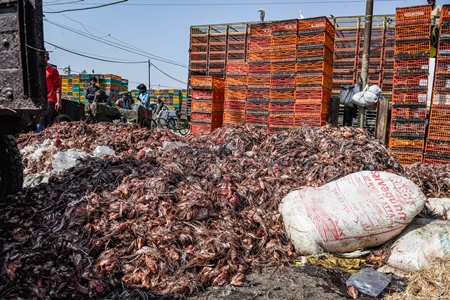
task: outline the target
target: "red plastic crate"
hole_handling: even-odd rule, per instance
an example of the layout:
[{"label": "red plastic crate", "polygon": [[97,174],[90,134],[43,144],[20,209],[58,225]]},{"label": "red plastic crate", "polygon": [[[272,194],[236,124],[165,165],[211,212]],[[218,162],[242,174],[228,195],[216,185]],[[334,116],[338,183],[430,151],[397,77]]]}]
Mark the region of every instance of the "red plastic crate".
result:
[{"label": "red plastic crate", "polygon": [[249,75],[250,77],[250,73],[270,73],[271,64],[269,63],[250,63],[249,66]]},{"label": "red plastic crate", "polygon": [[416,163],[422,163],[423,159],[423,153],[416,152],[412,152],[400,151],[391,150],[392,155],[398,160],[400,164],[405,165],[410,165]]},{"label": "red plastic crate", "polygon": [[246,100],[247,96],[247,90],[246,88],[242,89],[232,88],[225,88],[225,93],[224,97],[225,99],[234,100]]},{"label": "red plastic crate", "polygon": [[440,153],[450,155],[450,143],[449,141],[435,140],[431,139],[427,139],[425,149],[426,152],[436,153]]},{"label": "red plastic crate", "polygon": [[446,40],[440,40],[438,44],[437,55],[438,59],[441,58],[450,58],[450,41]]},{"label": "red plastic crate", "polygon": [[450,106],[450,90],[446,89],[449,92],[442,92],[436,91],[433,93],[432,104],[431,106],[434,107],[441,107],[445,108]]},{"label": "red plastic crate", "polygon": [[427,102],[427,90],[423,90],[425,91],[419,91],[397,92],[393,92],[392,95],[392,103],[395,104],[426,104]]},{"label": "red plastic crate", "polygon": [[318,44],[322,44],[326,47],[332,51],[334,51],[335,43],[334,34],[333,36],[328,33],[324,31],[312,31],[310,32],[302,32],[304,33],[299,32],[297,39],[297,45],[314,47]]},{"label": "red plastic crate", "polygon": [[190,80],[190,84],[192,88],[206,88],[219,89],[224,88],[225,82],[224,84],[224,79],[211,76],[191,76]]},{"label": "red plastic crate", "polygon": [[328,101],[319,100],[319,102],[315,103],[301,104],[297,104],[297,102],[294,106],[294,113],[297,115],[301,115],[322,114],[328,114],[329,106],[329,105]]},{"label": "red plastic crate", "polygon": [[276,113],[281,113],[294,114],[295,104],[292,102],[285,102],[283,103],[269,103],[269,111],[272,115],[272,113],[278,114]]},{"label": "red plastic crate", "polygon": [[333,76],[333,66],[328,63],[327,61],[323,60],[319,60],[317,61],[306,61],[298,62],[296,68],[298,72],[307,72],[314,71],[312,72],[319,71],[323,72],[327,75],[331,77]]},{"label": "red plastic crate", "polygon": [[247,83],[248,87],[264,87],[269,88],[270,86],[270,81],[271,79],[270,74],[261,74],[255,75],[257,74],[252,74],[248,76],[248,78]]},{"label": "red plastic crate", "polygon": [[271,60],[272,54],[272,49],[268,48],[270,49],[263,49],[265,50],[258,49],[254,49],[256,50],[249,49],[248,54],[248,60],[249,62],[256,61],[265,61],[269,62]]},{"label": "red plastic crate", "polygon": [[424,122],[419,123],[417,122],[394,122],[396,121],[391,122],[390,129],[390,133],[393,134],[410,134],[425,135],[426,132],[426,128],[427,124],[426,124],[424,119]]},{"label": "red plastic crate", "polygon": [[447,18],[447,22],[442,22],[443,15],[443,9],[441,12],[440,33],[440,36],[445,35],[446,35],[450,34],[450,21],[449,23]]},{"label": "red plastic crate", "polygon": [[404,72],[409,72],[413,73],[422,72],[428,72],[429,66],[429,58],[425,57],[427,58],[409,59],[404,59],[406,60],[398,59],[394,60],[394,69],[395,71]]},{"label": "red plastic crate", "polygon": [[296,78],[294,74],[293,76],[283,77],[273,77],[273,75],[270,79],[270,86],[275,88],[278,87],[295,87],[296,82]]},{"label": "red plastic crate", "polygon": [[233,112],[224,111],[223,118],[223,123],[228,123],[226,124],[234,123],[245,122],[245,110],[243,111],[231,111]]},{"label": "red plastic crate", "polygon": [[392,148],[396,149],[401,148],[414,149],[418,149],[423,150],[424,148],[424,138],[412,138],[404,137],[398,138],[394,137],[390,137],[389,140],[389,147]]},{"label": "red plastic crate", "polygon": [[294,47],[291,48],[274,48],[271,53],[271,61],[291,61],[297,59],[296,48]]},{"label": "red plastic crate", "polygon": [[257,115],[246,113],[245,118],[245,122],[248,123],[264,123],[268,124],[269,118],[268,114],[266,115]]},{"label": "red plastic crate", "polygon": [[225,79],[225,82],[226,86],[247,86],[247,75],[227,75]]},{"label": "red plastic crate", "polygon": [[193,134],[207,134],[213,131],[217,128],[221,127],[223,125],[220,123],[195,123],[191,122],[190,125],[190,133]]},{"label": "red plastic crate", "polygon": [[394,74],[394,80],[393,82],[394,88],[411,88],[420,87],[426,89],[428,86],[428,74]]},{"label": "red plastic crate", "polygon": [[442,7],[441,13],[440,16],[441,21],[440,24],[444,23],[444,21],[446,21],[450,20],[450,5],[446,4],[445,3]]},{"label": "red plastic crate", "polygon": [[308,126],[319,127],[325,125],[327,122],[327,115],[325,114],[316,114],[314,115],[297,115],[295,116],[294,125],[296,127],[301,127],[306,125]]},{"label": "red plastic crate", "polygon": [[261,48],[266,49],[272,45],[272,37],[270,36],[257,36],[253,37],[250,37],[249,40],[249,50],[261,50]]},{"label": "red plastic crate", "polygon": [[254,102],[246,101],[245,105],[245,109],[248,110],[253,110],[258,111],[262,110],[262,111],[270,109],[269,108],[269,102]]},{"label": "red plastic crate", "polygon": [[195,44],[202,45],[206,46],[208,43],[208,36],[207,34],[205,35],[191,35],[190,42],[191,42],[191,46]]},{"label": "red plastic crate", "polygon": [[[319,47],[312,47],[304,48],[304,46],[299,46],[297,49],[297,57],[299,62],[304,61],[309,61],[306,59],[310,59],[314,58],[315,59],[322,58],[329,63],[332,64],[334,59],[333,55],[333,51],[332,51],[326,47],[319,45]],[[309,45],[304,45],[307,46]]]},{"label": "red plastic crate", "polygon": [[444,159],[446,158],[434,158],[425,156],[423,160],[423,164],[440,165],[445,165],[450,164],[450,158]]},{"label": "red plastic crate", "polygon": [[242,100],[243,101],[228,100],[226,99],[224,103],[224,111],[232,111],[236,110],[241,111],[245,110],[246,106],[246,101]]},{"label": "red plastic crate", "polygon": [[297,33],[297,19],[293,19],[295,20],[290,20],[276,21],[272,23],[272,33],[274,34],[278,33],[291,32]]},{"label": "red plastic crate", "polygon": [[419,40],[413,40],[399,41],[395,43],[394,48],[394,54],[395,56],[400,55],[416,55],[429,53],[431,44],[430,43],[430,39],[421,39]]},{"label": "red plastic crate", "polygon": [[332,36],[336,35],[335,34],[335,27],[327,17],[316,17],[318,18],[314,18],[300,19],[298,21],[297,28],[298,32],[307,31],[324,30]]},{"label": "red plastic crate", "polygon": [[285,62],[271,63],[270,66],[270,71],[272,74],[283,73],[295,73],[296,71],[296,62],[294,61],[290,61],[292,62]]},{"label": "red plastic crate", "polygon": [[435,77],[434,87],[435,91],[438,91],[450,93],[450,77],[447,76],[437,75]]},{"label": "red plastic crate", "polygon": [[272,34],[272,27],[270,23],[269,24],[265,23],[261,23],[257,24],[250,24],[249,26],[250,30],[249,31],[249,35],[250,37],[255,36],[271,36]]},{"label": "red plastic crate", "polygon": [[269,128],[271,126],[290,126],[290,127],[294,126],[294,115],[285,115],[279,114],[281,115],[270,115],[268,119]]},{"label": "red plastic crate", "polygon": [[227,63],[226,70],[227,75],[236,74],[240,74],[247,75],[249,67],[250,66],[246,63]]},{"label": "red plastic crate", "polygon": [[191,112],[190,121],[196,123],[211,123],[222,122],[223,120],[223,113],[221,112],[203,113]]},{"label": "red plastic crate", "polygon": [[212,112],[223,111],[224,103],[222,98],[222,101],[206,100],[192,100],[191,105],[191,112],[205,112],[207,113]]},{"label": "red plastic crate", "polygon": [[447,109],[431,107],[430,114],[430,124],[445,124],[450,125],[450,104]]},{"label": "red plastic crate", "polygon": [[206,52],[191,52],[189,56],[190,56],[190,61],[205,61],[209,58],[208,57]]},{"label": "red plastic crate", "polygon": [[294,48],[297,44],[297,34],[295,31],[293,34],[283,35],[273,35],[271,39],[271,46],[275,47],[294,46]]},{"label": "red plastic crate", "polygon": [[223,91],[217,92],[213,90],[192,90],[191,98],[194,99],[198,100],[202,99],[209,100],[218,100],[223,99],[224,94]]},{"label": "red plastic crate", "polygon": [[395,120],[396,119],[426,119],[427,117],[427,108],[425,107],[416,108],[412,107],[397,107],[393,106],[392,109],[391,115],[391,119]]},{"label": "red plastic crate", "polygon": [[450,125],[436,124],[430,124],[428,130],[428,138],[431,139],[446,140],[450,140]]},{"label": "red plastic crate", "polygon": [[247,100],[253,99],[258,100],[269,100],[269,96],[270,90],[269,88],[265,89],[255,89],[249,88],[247,94]]},{"label": "red plastic crate", "polygon": [[298,74],[296,77],[296,86],[322,86],[329,89],[332,89],[332,78],[328,76],[325,73],[321,72],[319,73],[308,73]]},{"label": "red plastic crate", "polygon": [[331,91],[323,88],[310,89],[308,88],[301,88],[297,87],[295,93],[295,99],[296,103],[309,103],[317,101],[326,100],[328,101],[331,97]]},{"label": "red plastic crate", "polygon": [[424,38],[428,38],[430,37],[431,29],[431,23],[421,23],[419,24],[397,24],[395,27],[395,39],[398,40],[406,40]]},{"label": "red plastic crate", "polygon": [[450,75],[450,57],[448,58],[441,58],[437,59],[436,63],[436,67],[435,71],[437,75]]},{"label": "red plastic crate", "polygon": [[271,89],[269,93],[269,99],[272,100],[278,99],[281,100],[285,100],[292,99],[292,102],[294,102],[295,93],[295,89]]},{"label": "red plastic crate", "polygon": [[418,5],[420,6],[415,6],[396,8],[396,16],[395,18],[396,24],[404,24],[425,23],[429,22],[431,13],[432,12],[431,5]]}]

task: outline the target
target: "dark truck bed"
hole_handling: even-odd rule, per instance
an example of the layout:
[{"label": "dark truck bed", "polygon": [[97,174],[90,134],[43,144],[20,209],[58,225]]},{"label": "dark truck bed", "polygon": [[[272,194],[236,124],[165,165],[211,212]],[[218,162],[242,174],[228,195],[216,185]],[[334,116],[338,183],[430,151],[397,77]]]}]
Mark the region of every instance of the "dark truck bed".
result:
[{"label": "dark truck bed", "polygon": [[46,108],[46,88],[44,51],[42,0],[24,1],[0,0],[0,134],[12,134],[19,133],[25,128],[40,121],[42,110]]}]

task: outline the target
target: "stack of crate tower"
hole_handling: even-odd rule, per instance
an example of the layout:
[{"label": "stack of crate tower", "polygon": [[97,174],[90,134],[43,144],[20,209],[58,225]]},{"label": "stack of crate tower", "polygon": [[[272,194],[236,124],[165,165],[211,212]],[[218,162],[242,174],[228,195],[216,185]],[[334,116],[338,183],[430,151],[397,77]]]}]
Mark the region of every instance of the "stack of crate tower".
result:
[{"label": "stack of crate tower", "polygon": [[248,65],[245,63],[232,63],[227,64],[226,70],[225,87],[224,112],[223,121],[224,125],[235,123],[244,122],[245,120],[245,106],[247,91],[247,79]]},{"label": "stack of crate tower", "polygon": [[412,7],[396,8],[396,15],[394,59],[394,76],[392,102],[392,108],[389,145],[394,156],[403,164],[422,163],[427,121],[427,101],[428,83],[431,22],[430,23],[431,5],[421,5]]},{"label": "stack of crate tower", "polygon": [[211,76],[191,76],[190,80],[190,84],[192,88],[192,95],[190,125],[191,134],[199,134],[212,132],[213,130],[222,126],[223,121],[224,99],[224,79]]},{"label": "stack of crate tower", "polygon": [[439,39],[437,47],[436,63],[432,102],[431,105],[429,126],[424,158],[424,163],[439,164],[450,164],[450,5],[443,5],[439,22],[440,27],[439,34]]},{"label": "stack of crate tower", "polygon": [[295,112],[295,119],[294,126],[301,126],[304,124],[312,126],[321,126],[326,123],[328,114],[329,102],[331,97],[333,68],[333,60],[335,33],[335,27],[327,17],[319,17],[315,18],[298,20],[297,56],[296,71]]},{"label": "stack of crate tower", "polygon": [[270,64],[272,49],[271,45],[272,31],[272,25],[269,23],[257,23],[249,25],[248,48],[248,53],[247,57],[248,65],[248,78],[247,85],[248,89],[247,93],[245,111],[246,109],[245,122],[250,123],[259,128],[266,130],[268,129],[269,111],[270,73]]}]

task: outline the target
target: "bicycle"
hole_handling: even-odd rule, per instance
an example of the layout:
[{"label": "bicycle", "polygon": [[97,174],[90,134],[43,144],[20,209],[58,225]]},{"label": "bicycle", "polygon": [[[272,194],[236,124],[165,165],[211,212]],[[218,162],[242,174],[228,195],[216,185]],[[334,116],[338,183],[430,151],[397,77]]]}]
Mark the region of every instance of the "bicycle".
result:
[{"label": "bicycle", "polygon": [[173,130],[176,134],[177,132],[184,136],[190,133],[190,126],[189,122],[186,118],[182,118],[180,113],[177,113],[178,119]]}]

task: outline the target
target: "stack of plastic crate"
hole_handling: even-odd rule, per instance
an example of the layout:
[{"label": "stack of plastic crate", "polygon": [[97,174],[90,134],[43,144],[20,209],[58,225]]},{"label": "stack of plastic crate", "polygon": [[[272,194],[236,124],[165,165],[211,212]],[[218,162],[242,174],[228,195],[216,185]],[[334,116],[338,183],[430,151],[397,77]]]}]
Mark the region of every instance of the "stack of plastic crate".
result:
[{"label": "stack of plastic crate", "polygon": [[226,65],[227,36],[227,25],[213,25],[215,26],[210,26],[209,37],[208,62],[208,75],[223,78],[225,77]]},{"label": "stack of plastic crate", "polygon": [[331,95],[333,70],[333,58],[335,30],[334,26],[327,17],[319,17],[315,18],[298,20],[298,28],[297,51],[295,103],[294,111],[295,115],[294,126],[301,126],[304,124],[312,126],[321,126],[326,123]]},{"label": "stack of plastic crate", "polygon": [[272,35],[271,42],[272,50],[270,70],[269,114],[268,122],[269,126],[269,132],[273,133],[293,128],[294,124],[294,102],[296,78],[296,63],[297,53],[296,49],[297,43],[297,19],[272,22]]},{"label": "stack of plastic crate", "polygon": [[247,24],[243,23],[244,24],[235,24],[229,25],[228,29],[227,48],[227,63],[241,63],[246,62],[247,38]]},{"label": "stack of plastic crate", "polygon": [[190,43],[189,62],[190,60],[189,71],[189,75],[207,75],[208,69],[208,59],[209,37],[209,26],[203,26],[199,27],[191,27]]},{"label": "stack of plastic crate", "polygon": [[428,133],[425,150],[424,163],[439,164],[450,164],[450,5],[444,5],[442,8],[440,22],[439,20],[440,28],[439,39],[437,49],[435,76],[432,101],[430,111],[430,117]]},{"label": "stack of plastic crate", "polygon": [[427,109],[426,111],[428,85],[429,57],[431,24],[430,20],[431,10],[431,5],[396,8],[396,15],[394,59],[394,75],[392,101],[392,108],[389,145],[393,154],[401,164],[421,163],[423,159],[423,152],[425,144],[425,138],[427,123]]},{"label": "stack of plastic crate", "polygon": [[210,76],[191,76],[190,81],[190,85],[192,89],[191,98],[192,96],[190,122],[190,129],[192,134],[200,134],[212,132],[213,130],[222,126],[223,120],[224,98],[224,79]]},{"label": "stack of plastic crate", "polygon": [[229,63],[226,68],[225,89],[224,109],[223,120],[224,125],[229,124],[243,122],[245,121],[245,108],[247,92],[247,81],[248,63]]},{"label": "stack of plastic crate", "polygon": [[248,73],[246,111],[245,122],[266,130],[268,129],[269,108],[270,76],[270,65],[272,50],[272,27],[271,23],[258,23],[249,25],[248,48],[248,56],[247,60],[249,64]]}]

